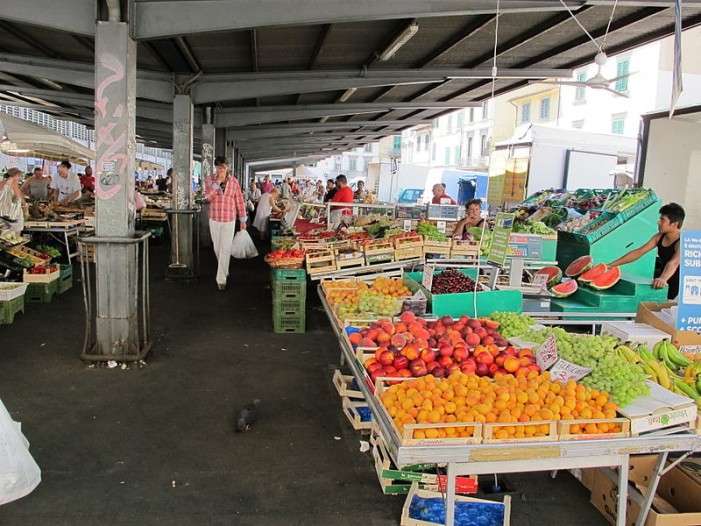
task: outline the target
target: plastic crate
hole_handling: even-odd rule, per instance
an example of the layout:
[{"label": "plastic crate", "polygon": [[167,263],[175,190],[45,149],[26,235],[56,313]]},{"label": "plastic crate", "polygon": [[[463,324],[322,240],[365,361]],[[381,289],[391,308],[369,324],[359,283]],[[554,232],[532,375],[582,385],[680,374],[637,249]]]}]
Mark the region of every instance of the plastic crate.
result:
[{"label": "plastic crate", "polygon": [[304,313],[294,316],[273,316],[273,329],[275,333],[305,333],[305,314]]},{"label": "plastic crate", "polygon": [[15,314],[19,312],[24,312],[25,304],[25,298],[23,294],[8,301],[0,301],[0,324],[9,324],[13,323]]},{"label": "plastic crate", "polygon": [[58,285],[58,280],[46,283],[29,283],[25,296],[26,303],[50,303],[57,291]]},{"label": "plastic crate", "polygon": [[617,213],[619,217],[623,223],[624,222],[648,207],[656,203],[658,199],[654,191],[650,190],[648,195],[643,199],[631,207],[628,208]]},{"label": "plastic crate", "polygon": [[62,294],[71,289],[73,285],[73,281],[72,279],[73,273],[73,269],[72,265],[68,264],[60,264],[60,276],[58,281],[57,290],[57,294]]},{"label": "plastic crate", "polygon": [[28,285],[27,283],[11,283],[0,283],[0,301],[9,301],[21,296],[24,296]]},{"label": "plastic crate", "polygon": [[294,282],[299,281],[306,282],[307,274],[305,269],[272,269],[271,272],[271,282],[279,282],[283,281],[288,282]]},{"label": "plastic crate", "polygon": [[306,311],[306,299],[282,299],[273,299],[273,317],[286,316],[293,316],[304,315]]},{"label": "plastic crate", "polygon": [[[622,224],[622,221],[619,215],[608,212],[604,212],[594,221],[575,233],[585,239],[590,244],[604,236]],[[582,231],[585,230],[590,230],[586,235]],[[595,227],[591,230],[590,226]]]},{"label": "plastic crate", "polygon": [[273,300],[281,299],[294,300],[292,299],[303,300],[306,298],[307,285],[306,281],[272,281]]}]

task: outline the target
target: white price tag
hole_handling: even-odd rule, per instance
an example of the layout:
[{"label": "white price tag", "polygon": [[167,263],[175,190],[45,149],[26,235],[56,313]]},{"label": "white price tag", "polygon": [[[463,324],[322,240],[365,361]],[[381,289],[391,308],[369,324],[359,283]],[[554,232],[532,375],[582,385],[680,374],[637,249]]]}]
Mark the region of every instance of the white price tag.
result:
[{"label": "white price tag", "polygon": [[406,232],[411,231],[412,227],[412,221],[410,220],[404,220],[403,223],[403,230]]},{"label": "white price tag", "polygon": [[432,287],[432,283],[435,270],[435,265],[425,265],[422,278],[422,285],[430,292]]},{"label": "white price tag", "polygon": [[551,367],[554,363],[558,361],[558,356],[556,344],[556,340],[554,335],[550,335],[540,347],[535,350],[536,361],[538,366],[544,371]]},{"label": "white price tag", "polygon": [[551,380],[557,381],[563,383],[573,380],[577,381],[589,374],[592,369],[574,364],[560,358],[555,364],[550,371]]},{"label": "white price tag", "polygon": [[445,234],[446,230],[446,222],[444,221],[437,221],[437,225],[436,225],[439,232]]},{"label": "white price tag", "polygon": [[547,284],[548,278],[548,276],[544,274],[535,274],[531,282],[533,285],[540,286],[545,288]]}]

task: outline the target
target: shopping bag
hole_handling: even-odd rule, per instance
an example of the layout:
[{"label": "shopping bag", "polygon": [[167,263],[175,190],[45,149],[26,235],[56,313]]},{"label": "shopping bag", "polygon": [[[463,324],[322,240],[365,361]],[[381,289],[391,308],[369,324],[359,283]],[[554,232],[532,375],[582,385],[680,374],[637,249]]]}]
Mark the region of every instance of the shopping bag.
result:
[{"label": "shopping bag", "polygon": [[251,212],[254,211],[255,207],[253,201],[250,199],[249,198],[246,202],[246,207],[247,211]]},{"label": "shopping bag", "polygon": [[1,216],[12,222],[19,220],[23,214],[21,200],[17,198],[9,184],[6,184],[0,192],[0,216]]},{"label": "shopping bag", "polygon": [[258,252],[252,239],[246,230],[241,230],[236,233],[233,240],[231,254],[234,258],[241,259],[252,258],[258,256]]},{"label": "shopping bag", "polygon": [[0,506],[23,497],[30,493],[41,482],[41,472],[28,450],[29,443],[21,432],[20,425],[12,420],[4,405],[0,402]]}]

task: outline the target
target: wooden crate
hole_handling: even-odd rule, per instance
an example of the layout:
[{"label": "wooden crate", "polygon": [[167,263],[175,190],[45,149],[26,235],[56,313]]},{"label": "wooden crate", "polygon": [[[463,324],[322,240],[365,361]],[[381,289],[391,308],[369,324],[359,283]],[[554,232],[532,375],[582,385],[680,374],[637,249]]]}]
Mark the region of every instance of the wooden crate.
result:
[{"label": "wooden crate", "polygon": [[442,241],[431,239],[427,236],[424,236],[423,253],[426,254],[437,254],[450,255],[452,246],[452,240],[448,239],[444,241]]},{"label": "wooden crate", "polygon": [[357,409],[364,408],[370,409],[366,401],[356,401],[346,397],[342,397],[342,403],[343,411],[354,429],[363,433],[369,433],[372,426],[372,418],[369,420],[363,420],[361,415]]},{"label": "wooden crate", "polygon": [[[596,419],[562,420],[558,422],[558,431],[559,439],[564,441],[581,440],[619,438],[626,438],[630,436],[630,420],[626,418],[612,418],[610,419]],[[620,425],[621,430],[617,432],[595,433],[573,433],[571,429],[572,425],[583,426],[587,424],[607,424],[616,426]]]},{"label": "wooden crate", "polygon": [[[513,423],[489,423],[483,424],[483,443],[509,443],[532,442],[549,442],[558,440],[557,421],[553,420],[551,421],[517,422]],[[533,436],[521,438],[514,437],[500,438],[496,437],[497,433],[501,428],[512,427],[518,430],[520,428],[526,428],[526,426],[547,426],[547,432],[539,431],[545,435],[541,436]]]},{"label": "wooden crate", "polygon": [[336,263],[334,253],[331,249],[316,249],[308,250],[306,254],[306,268],[309,275],[323,272],[327,272],[336,270]]},{"label": "wooden crate", "polygon": [[341,249],[335,249],[336,268],[340,270],[340,269],[352,267],[365,266],[365,261],[364,252],[356,250],[352,252],[343,252],[340,250],[347,250],[348,246]]},{"label": "wooden crate", "polygon": [[145,208],[140,211],[142,221],[167,221],[167,216],[166,212],[161,209],[151,208]]},{"label": "wooden crate", "polygon": [[472,258],[476,259],[480,257],[480,251],[478,242],[456,239],[455,238],[452,242],[450,257],[458,259],[465,258],[465,259]]},{"label": "wooden crate", "polygon": [[332,381],[338,393],[341,397],[345,397],[352,399],[364,400],[363,393],[359,390],[351,388],[354,377],[351,375],[343,375],[340,370],[335,370],[333,376]]},{"label": "wooden crate", "polygon": [[16,257],[23,258],[27,258],[31,260],[33,264],[38,265],[44,264],[48,263],[51,259],[50,257],[41,257],[47,255],[36,250],[23,245],[19,245],[21,246],[16,246],[6,252],[11,254]]},{"label": "wooden crate", "polygon": [[54,281],[59,279],[60,275],[60,268],[57,264],[55,270],[51,270],[53,267],[47,267],[44,273],[37,274],[33,274],[29,273],[25,268],[23,274],[23,282],[28,283],[50,283]]},{"label": "wooden crate", "polygon": [[368,265],[385,263],[394,261],[394,247],[390,241],[377,241],[365,244],[364,248],[366,263]]},{"label": "wooden crate", "polygon": [[81,243],[79,246],[79,250],[78,259],[80,262],[95,263],[96,246],[95,244]]},{"label": "wooden crate", "polygon": [[402,248],[396,249],[394,257],[395,261],[400,261],[410,259],[415,259],[423,257],[423,250],[422,246],[410,246],[412,247]]},{"label": "wooden crate", "polygon": [[411,237],[407,237],[399,235],[393,238],[394,249],[423,248],[423,239],[420,234],[415,234],[417,235]]}]

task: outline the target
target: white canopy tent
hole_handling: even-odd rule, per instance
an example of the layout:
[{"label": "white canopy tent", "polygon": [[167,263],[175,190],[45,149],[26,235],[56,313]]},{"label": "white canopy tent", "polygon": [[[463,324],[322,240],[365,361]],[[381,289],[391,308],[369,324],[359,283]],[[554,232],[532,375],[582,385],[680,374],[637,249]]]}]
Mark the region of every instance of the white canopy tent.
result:
[{"label": "white canopy tent", "polygon": [[48,128],[5,114],[0,112],[0,151],[9,155],[23,157],[28,156],[57,161],[68,159],[72,162],[83,164],[90,160],[95,158],[95,152],[75,141]]}]

